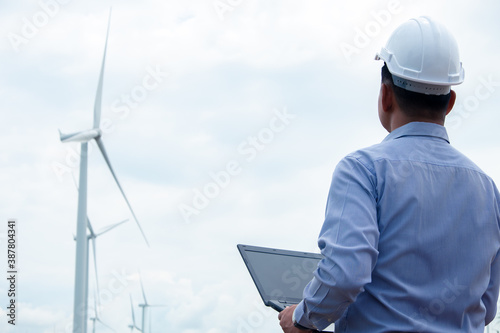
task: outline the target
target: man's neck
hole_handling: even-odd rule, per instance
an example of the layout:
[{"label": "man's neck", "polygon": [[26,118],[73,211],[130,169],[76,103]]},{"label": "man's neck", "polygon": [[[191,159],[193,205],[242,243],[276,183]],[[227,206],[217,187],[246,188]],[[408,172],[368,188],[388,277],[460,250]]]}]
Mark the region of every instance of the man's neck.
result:
[{"label": "man's neck", "polygon": [[405,114],[401,111],[394,113],[392,118],[391,119],[390,124],[390,128],[389,132],[391,132],[396,129],[409,123],[414,122],[426,122],[433,123],[444,126],[444,119],[432,119],[421,117],[410,117]]}]

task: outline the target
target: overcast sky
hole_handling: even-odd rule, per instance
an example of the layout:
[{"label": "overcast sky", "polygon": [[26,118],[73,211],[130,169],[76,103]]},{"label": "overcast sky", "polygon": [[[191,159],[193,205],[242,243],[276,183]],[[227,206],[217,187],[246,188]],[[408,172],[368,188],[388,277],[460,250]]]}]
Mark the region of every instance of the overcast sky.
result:
[{"label": "overcast sky", "polygon": [[[500,130],[499,2],[492,0],[472,3],[468,1],[308,1],[290,0],[268,1],[223,0],[159,1],[92,1],[64,0],[12,1],[0,0],[0,137],[0,247],[6,248],[7,219],[17,218],[18,251],[17,326],[7,325],[7,281],[0,282],[0,331],[5,332],[71,332],[73,302],[77,193],[72,177],[78,178],[78,143],[60,143],[58,129],[67,133],[91,128],[95,94],[105,40],[109,8],[113,7],[110,27],[102,103],[103,140],[114,169],[151,245],[147,247],[95,143],[90,143],[88,216],[96,230],[125,219],[131,220],[97,239],[97,261],[101,292],[100,318],[118,332],[127,332],[132,320],[129,297],[133,297],[136,320],[142,320],[137,304],[142,302],[139,271],[150,303],[166,305],[151,309],[152,332],[213,333],[240,332],[280,332],[276,311],[264,307],[235,245],[239,243],[305,251],[317,251],[316,240],[321,226],[331,175],[337,162],[349,152],[380,142],[387,134],[378,122],[377,107],[381,63],[372,59],[395,27],[411,18],[426,14],[444,23],[456,35],[466,73],[465,83],[457,87],[457,104],[446,125],[452,143],[500,183]],[[91,259],[89,305],[94,303],[95,277]],[[0,267],[6,275],[6,251],[1,250]],[[110,332],[97,324],[96,332]]]}]

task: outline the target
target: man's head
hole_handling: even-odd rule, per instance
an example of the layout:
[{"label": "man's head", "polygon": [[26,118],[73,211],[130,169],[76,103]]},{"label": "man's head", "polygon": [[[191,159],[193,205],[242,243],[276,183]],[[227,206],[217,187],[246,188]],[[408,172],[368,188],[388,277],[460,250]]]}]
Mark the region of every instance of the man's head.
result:
[{"label": "man's head", "polygon": [[[444,124],[445,115],[452,109],[456,94],[451,89],[451,85],[463,83],[464,73],[459,57],[457,43],[449,31],[442,25],[426,17],[421,17],[404,23],[393,32],[386,45],[375,58],[385,61],[382,70],[382,81],[379,99],[379,114],[382,124],[389,132],[409,121],[426,121]],[[399,113],[394,120],[394,112]]]}]

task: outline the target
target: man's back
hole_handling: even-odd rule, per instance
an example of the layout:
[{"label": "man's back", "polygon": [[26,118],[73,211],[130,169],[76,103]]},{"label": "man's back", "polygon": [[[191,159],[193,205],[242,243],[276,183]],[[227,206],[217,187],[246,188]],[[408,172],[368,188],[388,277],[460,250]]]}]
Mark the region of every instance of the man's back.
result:
[{"label": "man's back", "polygon": [[377,110],[381,125],[390,133],[382,143],[347,155],[336,167],[330,188],[324,223],[317,243],[324,257],[306,288],[301,303],[280,312],[280,324],[286,333],[297,333],[300,328],[322,329],[335,322],[337,332],[483,332],[485,325],[494,319],[500,283],[500,220],[500,196],[492,180],[467,158],[450,146],[444,125],[446,116],[451,112],[456,100],[456,93],[450,88],[463,82],[466,75],[459,56],[457,41],[445,26],[428,17],[421,17],[407,21],[397,27],[375,58],[383,61]]},{"label": "man's back", "polygon": [[[371,190],[376,212],[376,225],[367,225],[362,228],[378,228],[378,236],[367,242],[379,252],[374,258],[375,264],[370,281],[337,323],[337,331],[342,332],[379,332],[392,331],[449,332],[454,331],[483,332],[485,320],[490,321],[495,314],[498,291],[499,264],[495,258],[500,248],[499,213],[499,195],[491,179],[469,160],[449,145],[444,127],[428,123],[410,123],[392,132],[382,143],[349,155],[346,159],[352,159],[363,167],[373,186]],[[350,241],[346,234],[336,237],[344,242],[360,245],[362,241],[356,238]],[[327,222],[321,233],[329,234]],[[339,233],[349,233],[349,228],[341,228]]]}]

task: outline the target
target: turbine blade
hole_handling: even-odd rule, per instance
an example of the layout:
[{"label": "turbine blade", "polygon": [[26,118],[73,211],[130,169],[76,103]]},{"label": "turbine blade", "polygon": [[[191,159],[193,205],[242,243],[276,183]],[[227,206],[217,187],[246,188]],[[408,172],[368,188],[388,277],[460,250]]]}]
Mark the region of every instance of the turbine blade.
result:
[{"label": "turbine blade", "polygon": [[92,226],[88,217],[87,215],[87,226],[90,232],[90,238],[94,239],[96,236],[96,234],[95,234]]},{"label": "turbine blade", "polygon": [[111,24],[111,7],[109,10],[108,24],[108,28],[106,32],[106,41],[104,45],[104,54],[102,57],[101,71],[99,75],[99,81],[97,84],[97,90],[95,98],[94,107],[94,128],[99,128],[101,121],[101,115],[102,93],[102,87],[104,79],[104,67],[106,63],[106,53],[108,46],[109,27]]},{"label": "turbine blade", "polygon": [[74,133],[68,134],[62,133],[59,129],[60,140],[61,142],[65,142],[69,141],[79,133]]},{"label": "turbine blade", "polygon": [[95,318],[98,318],[98,314],[97,299],[96,291],[94,289],[94,306]]},{"label": "turbine blade", "polygon": [[108,24],[106,36],[104,52],[103,57],[98,84],[95,101],[94,107],[94,111],[93,128],[97,129],[100,125],[101,108],[102,100],[103,79],[104,73],[106,54],[107,50],[107,46],[109,31],[111,15],[111,9],[110,9],[108,21]]},{"label": "turbine blade", "polygon": [[126,219],[122,221],[112,225],[107,226],[100,230],[96,235],[96,237],[97,237],[111,230],[124,223],[128,221],[128,219]]},{"label": "turbine blade", "polygon": [[[94,262],[94,266],[96,282],[97,295],[100,295],[99,285],[98,276],[97,264],[96,255],[95,236],[90,240],[92,240],[93,254]],[[97,309],[96,312],[97,314]],[[96,316],[97,318],[97,315]]]},{"label": "turbine blade", "polygon": [[132,298],[130,294],[129,293],[131,305],[131,310],[132,316],[133,326],[136,327],[135,316],[134,311]]},{"label": "turbine blade", "polygon": [[149,248],[149,244],[147,239],[140,224],[139,223],[131,206],[120,184],[112,167],[109,159],[106,152],[102,139],[98,137],[95,139],[100,150],[113,176],[117,185],[119,188],[136,222],[137,226],[138,226],[145,241]]},{"label": "turbine blade", "polygon": [[140,277],[140,283],[143,296],[144,302],[144,306],[147,307],[148,305],[146,298],[146,295],[143,287],[142,278],[140,274],[139,273]]},{"label": "turbine blade", "polygon": [[97,321],[110,330],[114,332],[116,332],[116,330],[115,330],[108,325],[103,322],[103,321],[98,318],[96,318]]}]

